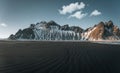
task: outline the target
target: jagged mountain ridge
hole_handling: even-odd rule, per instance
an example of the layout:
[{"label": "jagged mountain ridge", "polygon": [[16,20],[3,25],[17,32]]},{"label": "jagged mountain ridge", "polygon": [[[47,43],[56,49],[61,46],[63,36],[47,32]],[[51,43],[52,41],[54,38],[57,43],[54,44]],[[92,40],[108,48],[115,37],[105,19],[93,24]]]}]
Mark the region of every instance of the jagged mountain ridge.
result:
[{"label": "jagged mountain ridge", "polygon": [[91,28],[86,29],[85,32],[82,33],[82,38],[85,40],[119,40],[120,38],[120,31],[118,27],[112,24],[114,23],[111,21],[107,22],[103,23],[105,22],[100,22],[100,23]]},{"label": "jagged mountain ridge", "polygon": [[16,39],[14,40],[18,39],[16,40],[20,39],[24,39],[37,40],[80,40],[81,36],[80,35],[83,31],[83,29],[79,27],[75,26],[71,26],[71,27],[68,25],[61,26],[55,22],[53,21],[48,22],[42,21],[42,22],[35,24],[31,24],[30,27],[26,28],[22,30],[20,29],[15,35],[11,34],[13,35],[10,35],[9,39]]},{"label": "jagged mountain ridge", "polygon": [[9,39],[16,40],[24,39],[35,40],[119,40],[120,38],[120,29],[116,26],[114,25],[112,21],[104,22],[106,23],[102,22],[101,22],[96,25],[92,27],[88,28],[85,30],[80,27],[76,26],[69,26],[68,24],[61,26],[55,22],[53,21],[48,22],[44,21],[42,21],[42,22],[34,24],[31,24],[30,27],[26,28],[22,30],[20,29],[15,35],[11,34],[13,35],[10,35]]}]

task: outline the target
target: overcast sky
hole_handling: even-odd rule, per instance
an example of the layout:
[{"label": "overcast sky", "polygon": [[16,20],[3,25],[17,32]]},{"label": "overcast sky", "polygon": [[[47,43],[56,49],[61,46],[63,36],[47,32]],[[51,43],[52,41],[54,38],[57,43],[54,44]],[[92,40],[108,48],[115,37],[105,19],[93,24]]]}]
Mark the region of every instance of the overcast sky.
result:
[{"label": "overcast sky", "polygon": [[35,23],[45,20],[43,21],[48,21],[53,20],[57,22],[57,23],[61,25],[68,24],[72,26],[79,26],[83,28],[91,27],[100,22],[101,21],[107,21],[111,20],[117,25],[120,27],[120,0],[0,0],[0,38],[5,38],[9,36],[11,34],[17,32],[17,30],[21,28],[22,29],[28,27],[31,23]]}]

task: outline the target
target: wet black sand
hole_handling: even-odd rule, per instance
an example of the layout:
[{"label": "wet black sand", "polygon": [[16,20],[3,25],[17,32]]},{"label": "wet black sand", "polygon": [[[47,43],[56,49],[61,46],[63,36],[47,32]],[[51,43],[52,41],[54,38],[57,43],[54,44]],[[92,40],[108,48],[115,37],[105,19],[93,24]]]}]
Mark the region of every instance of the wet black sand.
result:
[{"label": "wet black sand", "polygon": [[85,42],[71,42],[73,41],[67,42],[60,42],[40,41],[34,42],[36,41],[25,41],[27,42],[21,41],[0,41],[0,73],[120,73],[120,45],[99,44],[95,43]]}]

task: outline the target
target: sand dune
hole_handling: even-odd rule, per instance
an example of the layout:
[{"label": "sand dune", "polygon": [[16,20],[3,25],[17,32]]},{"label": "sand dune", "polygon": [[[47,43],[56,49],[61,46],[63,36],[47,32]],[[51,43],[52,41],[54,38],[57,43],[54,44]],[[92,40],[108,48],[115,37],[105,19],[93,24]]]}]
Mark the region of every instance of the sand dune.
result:
[{"label": "sand dune", "polygon": [[45,41],[5,41],[1,41],[0,44],[0,73],[120,73],[120,69],[119,71],[120,65],[120,45],[104,44],[93,43],[87,42],[65,42],[59,41],[61,42],[55,41],[57,42]]}]

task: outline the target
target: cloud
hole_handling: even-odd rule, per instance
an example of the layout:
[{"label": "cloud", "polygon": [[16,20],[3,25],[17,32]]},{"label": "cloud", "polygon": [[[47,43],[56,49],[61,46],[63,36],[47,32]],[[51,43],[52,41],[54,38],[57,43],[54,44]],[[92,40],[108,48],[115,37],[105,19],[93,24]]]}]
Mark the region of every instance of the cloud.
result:
[{"label": "cloud", "polygon": [[68,17],[69,18],[73,17],[79,19],[85,18],[84,17],[88,14],[86,13],[82,13],[82,11],[78,11]]},{"label": "cloud", "polygon": [[[84,10],[86,5],[87,6],[90,4],[85,4],[82,2],[74,2],[76,3],[71,3],[68,5],[64,5],[61,7],[63,8],[58,10],[60,14],[64,15],[68,14],[69,15],[68,18],[75,18],[80,20],[81,19],[87,16],[89,14],[87,12],[83,13],[83,8]],[[95,10],[91,12],[89,16],[97,16],[103,14],[101,12],[95,9]]]},{"label": "cloud", "polygon": [[65,6],[65,4],[62,8],[62,10],[59,9],[59,13],[64,15],[68,13],[71,13],[77,10],[81,10],[81,9],[85,8],[85,4],[82,2],[78,3],[80,2],[75,2],[77,3],[72,3],[68,5]]},{"label": "cloud", "polygon": [[8,27],[7,26],[5,23],[1,23],[0,26],[4,27]]},{"label": "cloud", "polygon": [[89,15],[92,16],[97,16],[103,14],[97,10],[95,10]]}]

